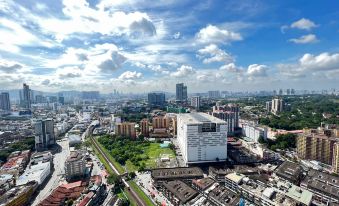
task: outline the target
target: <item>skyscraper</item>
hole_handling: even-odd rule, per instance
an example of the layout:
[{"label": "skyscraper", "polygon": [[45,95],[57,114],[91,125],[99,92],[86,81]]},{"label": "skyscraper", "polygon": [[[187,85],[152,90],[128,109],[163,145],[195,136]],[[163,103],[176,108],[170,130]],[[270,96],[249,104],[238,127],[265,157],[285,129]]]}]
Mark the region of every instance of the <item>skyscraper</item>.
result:
[{"label": "skyscraper", "polygon": [[271,109],[272,109],[272,113],[276,114],[283,111],[284,105],[284,101],[281,99],[277,98],[272,100],[272,104]]},{"label": "skyscraper", "polygon": [[30,86],[25,83],[23,85],[23,89],[21,95],[21,106],[26,109],[30,109],[31,107],[31,91],[29,87]]},{"label": "skyscraper", "polygon": [[176,85],[176,101],[179,102],[183,102],[187,101],[187,86],[184,85],[184,83],[179,83],[177,84]]},{"label": "skyscraper", "polygon": [[33,123],[35,132],[35,147],[37,151],[41,151],[45,150],[50,146],[54,145],[56,141],[55,140],[54,127],[54,123],[53,119],[43,119],[45,120],[40,119],[38,120],[37,120]]},{"label": "skyscraper", "polygon": [[165,103],[165,94],[163,93],[151,92],[153,93],[148,93],[148,104],[151,106],[163,106]]},{"label": "skyscraper", "polygon": [[9,93],[5,92],[4,92],[0,94],[0,109],[6,111],[10,111],[11,109],[10,102]]}]

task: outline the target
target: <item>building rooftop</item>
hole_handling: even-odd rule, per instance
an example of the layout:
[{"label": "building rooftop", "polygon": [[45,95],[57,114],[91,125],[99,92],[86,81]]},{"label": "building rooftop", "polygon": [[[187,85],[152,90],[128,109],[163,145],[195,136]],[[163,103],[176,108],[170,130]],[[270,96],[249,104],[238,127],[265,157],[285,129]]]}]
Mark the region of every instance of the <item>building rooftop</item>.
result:
[{"label": "building rooftop", "polygon": [[185,203],[193,198],[198,195],[198,192],[187,185],[183,182],[179,180],[175,180],[175,181],[168,182],[163,184],[166,189],[168,190],[182,202],[180,203]]},{"label": "building rooftop", "polygon": [[199,179],[197,180],[193,180],[193,184],[200,188],[202,190],[204,190],[212,185],[215,181],[212,179],[208,177],[208,178]]},{"label": "building rooftop", "polygon": [[339,199],[339,177],[335,176],[325,173],[315,170],[311,169],[308,173],[306,177],[301,183],[301,185],[311,189],[327,195],[327,196],[331,196],[336,198]]},{"label": "building rooftop", "polygon": [[236,193],[235,193],[225,187],[224,187],[220,185],[216,185],[213,189],[208,192],[208,196],[219,203],[217,204],[220,205],[235,206],[239,204],[240,198]]},{"label": "building rooftop", "polygon": [[34,180],[35,181],[39,183],[37,184],[41,184],[41,177],[45,177],[45,173],[50,173],[50,162],[39,162],[39,163],[35,165],[31,165],[29,169],[28,167],[25,172],[18,178],[16,184],[19,185],[23,185],[28,183],[29,182]]},{"label": "building rooftop", "polygon": [[292,180],[294,182],[298,182],[299,180],[299,178],[303,171],[300,165],[299,164],[288,161],[286,161],[280,165],[276,170],[275,172],[277,176],[288,180]]},{"label": "building rooftop", "polygon": [[178,114],[178,118],[180,118],[188,124],[196,124],[209,123],[213,123],[226,124],[226,122],[222,120],[211,115],[204,113],[200,113],[200,112],[198,113],[192,113]]},{"label": "building rooftop", "polygon": [[189,168],[184,167],[182,168],[166,168],[156,169],[152,170],[151,175],[153,179],[164,179],[183,178],[188,178],[186,179],[195,178],[202,178],[203,176],[203,172],[200,168],[196,167],[187,167]]},{"label": "building rooftop", "polygon": [[312,201],[313,193],[307,190],[301,188],[295,185],[292,185],[285,194],[289,197],[293,199],[298,202],[303,203],[305,205],[310,205]]},{"label": "building rooftop", "polygon": [[67,157],[66,161],[69,162],[75,161],[79,160],[83,158],[83,154],[78,151],[71,151],[70,155]]},{"label": "building rooftop", "polygon": [[239,184],[245,176],[241,174],[236,173],[234,172],[235,173],[231,173],[227,175],[226,174],[226,178],[227,178],[236,183]]}]

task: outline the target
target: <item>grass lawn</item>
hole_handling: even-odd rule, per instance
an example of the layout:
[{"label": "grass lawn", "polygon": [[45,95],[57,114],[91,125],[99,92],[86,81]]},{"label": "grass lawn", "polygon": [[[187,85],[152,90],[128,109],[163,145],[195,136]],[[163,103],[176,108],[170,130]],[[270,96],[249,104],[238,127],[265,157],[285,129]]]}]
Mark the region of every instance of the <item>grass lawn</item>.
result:
[{"label": "grass lawn", "polygon": [[156,160],[162,156],[163,155],[167,155],[171,158],[175,158],[175,152],[169,148],[162,148],[160,147],[160,143],[151,143],[149,147],[145,148],[145,154],[149,156],[149,159],[145,161],[146,165],[146,168],[151,168],[149,169],[156,168]]},{"label": "grass lawn", "polygon": [[140,188],[133,180],[132,180],[128,181],[128,182],[131,188],[133,188],[136,193],[137,193],[139,197],[141,197],[148,206],[155,206],[151,200]]},{"label": "grass lawn", "polygon": [[112,169],[111,168],[108,163],[95,147],[92,145],[92,148],[94,152],[99,159],[101,163],[103,163],[106,169],[109,174],[113,174],[114,173]]}]

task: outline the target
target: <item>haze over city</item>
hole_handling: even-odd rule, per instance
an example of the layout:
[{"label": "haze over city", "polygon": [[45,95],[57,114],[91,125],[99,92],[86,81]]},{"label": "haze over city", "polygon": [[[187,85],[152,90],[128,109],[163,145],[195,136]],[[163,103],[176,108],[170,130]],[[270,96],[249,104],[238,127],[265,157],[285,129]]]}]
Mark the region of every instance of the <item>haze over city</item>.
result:
[{"label": "haze over city", "polygon": [[44,91],[87,90],[98,90],[103,93],[112,93],[112,88],[125,92],[139,93],[160,90],[174,92],[176,82],[185,82],[189,87],[189,92],[197,92],[215,89],[238,91],[248,91],[285,88],[286,87],[315,90],[338,88],[339,72],[339,52],[337,48],[339,24],[338,3],[333,0],[324,2],[316,1],[262,1],[258,0],[230,1],[199,1],[177,0],[149,2],[148,1],[126,0],[111,1],[107,0],[55,1],[22,1],[2,0],[0,4],[0,88],[4,90],[9,89],[19,89],[24,81],[34,89]]}]

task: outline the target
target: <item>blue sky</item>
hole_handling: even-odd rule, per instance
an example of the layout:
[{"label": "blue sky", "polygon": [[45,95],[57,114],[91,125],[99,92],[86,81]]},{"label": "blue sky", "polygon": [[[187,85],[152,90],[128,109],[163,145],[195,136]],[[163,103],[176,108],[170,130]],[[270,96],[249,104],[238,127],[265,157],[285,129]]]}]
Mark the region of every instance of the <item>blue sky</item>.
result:
[{"label": "blue sky", "polygon": [[115,89],[127,92],[146,92],[155,90],[174,91],[175,83],[182,82],[187,83],[189,92],[197,92],[211,90],[246,91],[261,90],[270,90],[282,88],[309,89],[318,89],[339,88],[339,3],[334,0],[322,1],[286,0],[282,1],[266,0],[212,0],[208,1],[166,0],[151,1],[141,0],[52,0],[30,0],[22,1],[0,0],[0,88],[7,89],[19,88],[24,81],[34,89],[46,91],[73,90],[99,90],[106,93]]}]

